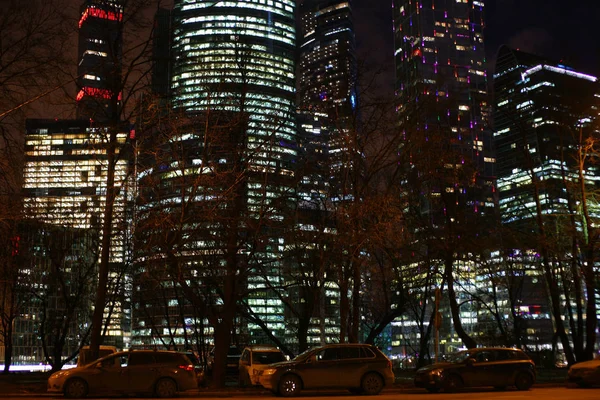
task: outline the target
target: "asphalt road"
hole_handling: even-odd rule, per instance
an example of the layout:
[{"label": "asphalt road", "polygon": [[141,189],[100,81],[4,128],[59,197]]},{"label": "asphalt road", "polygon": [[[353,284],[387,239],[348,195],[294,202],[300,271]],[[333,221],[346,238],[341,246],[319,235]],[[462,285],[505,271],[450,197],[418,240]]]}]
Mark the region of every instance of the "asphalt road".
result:
[{"label": "asphalt road", "polygon": [[[530,400],[600,400],[600,388],[587,389],[560,387],[546,387],[534,388],[528,391],[518,391],[514,390],[498,391],[491,389],[466,390],[456,393],[448,393],[430,394],[420,389],[394,389],[386,390],[377,396],[359,396],[351,395],[347,392],[305,392],[295,399],[324,400],[338,399],[351,400]],[[177,398],[199,398],[205,400],[221,400],[228,398],[277,399],[277,397],[263,391],[251,391],[215,392],[196,392],[183,395]],[[5,399],[62,399],[62,396],[43,394],[24,394],[4,395],[0,394],[0,398]],[[104,400],[105,398],[93,397],[97,400]],[[137,399],[128,396],[127,399]],[[114,396],[106,399],[114,399]]]}]

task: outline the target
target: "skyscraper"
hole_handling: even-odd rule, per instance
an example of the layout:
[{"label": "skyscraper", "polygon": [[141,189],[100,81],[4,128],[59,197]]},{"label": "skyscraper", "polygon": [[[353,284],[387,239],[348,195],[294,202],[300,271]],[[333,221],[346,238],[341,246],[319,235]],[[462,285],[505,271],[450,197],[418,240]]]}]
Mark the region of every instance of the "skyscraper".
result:
[{"label": "skyscraper", "polygon": [[[499,50],[494,77],[495,104],[494,109],[494,138],[497,154],[499,208],[503,222],[527,230],[526,225],[535,225],[536,197],[541,199],[545,214],[565,215],[569,213],[567,197],[569,193],[563,180],[573,181],[578,179],[577,151],[581,139],[593,134],[598,118],[597,111],[600,107],[600,84],[597,77],[578,71],[567,65],[504,46]],[[583,172],[590,185],[597,186],[598,173],[595,167],[588,166]],[[535,181],[543,183],[536,194],[534,186]],[[535,179],[530,176],[534,171]],[[568,172],[564,177],[565,168]]]},{"label": "skyscraper", "polygon": [[[466,252],[459,251],[466,239],[478,240],[488,233],[483,218],[493,218],[495,209],[494,188],[494,159],[491,152],[492,136],[488,119],[489,109],[483,32],[484,26],[484,1],[468,0],[417,1],[407,0],[393,0],[397,109],[400,129],[403,141],[399,153],[406,172],[403,183],[408,207],[407,224],[415,223],[414,257],[409,257],[407,264],[415,268],[415,277],[433,270],[445,277],[448,293],[459,270],[466,285],[476,282]],[[459,334],[460,340],[450,337],[446,344],[446,351],[459,347],[470,340],[468,331],[477,324],[476,310],[468,303],[454,303],[454,309],[461,308],[450,317],[450,309],[443,310],[443,322],[451,321],[446,326]],[[393,341],[396,346],[409,337],[407,331],[396,335]],[[422,305],[432,304],[433,298],[424,290]],[[448,302],[455,302],[457,296],[448,296]],[[408,331],[412,322],[408,322],[404,326]],[[418,287],[415,296],[423,289]]]},{"label": "skyscraper", "polygon": [[121,96],[122,42],[122,36],[123,30],[119,28],[123,21],[123,6],[120,0],[85,0],[81,8],[79,24],[79,30],[77,94],[77,118],[82,119],[91,119],[98,122],[118,121]]},{"label": "skyscraper", "polygon": [[494,76],[494,141],[497,153],[499,209],[502,223],[512,233],[514,250],[503,257],[518,261],[522,264],[525,286],[520,315],[523,327],[527,331],[522,344],[543,348],[563,350],[567,359],[581,357],[581,350],[570,344],[576,341],[587,342],[581,346],[590,349],[598,345],[598,337],[594,340],[600,306],[596,292],[598,268],[595,240],[590,234],[600,217],[600,207],[593,193],[597,193],[600,183],[595,146],[600,130],[600,85],[598,77],[583,72],[563,63],[503,46],[498,51]]},{"label": "skyscraper", "polygon": [[[106,137],[108,128],[98,127],[90,127],[90,122],[86,120],[33,120],[27,120],[25,143],[25,158],[23,190],[25,211],[27,216],[41,223],[60,226],[83,231],[95,232],[97,245],[105,210],[107,178],[107,160]],[[111,289],[109,296],[111,304],[106,308],[113,311],[108,325],[106,343],[115,344],[121,348],[126,346],[125,342],[129,334],[129,322],[128,305],[124,303],[125,266],[127,262],[129,235],[126,222],[126,210],[128,193],[127,180],[129,165],[128,159],[121,154],[117,159],[115,167],[115,187],[120,188],[114,204],[113,232],[110,243]],[[118,144],[123,145],[128,140],[129,132],[122,126],[117,136]],[[95,253],[98,257],[97,249],[84,249],[88,253]]]},{"label": "skyscraper", "polygon": [[[145,175],[159,179],[164,190],[151,192],[152,188],[141,185],[145,197],[139,223],[149,222],[152,212],[168,213],[167,204],[193,203],[198,211],[183,224],[185,247],[196,255],[178,259],[196,277],[194,283],[200,291],[212,274],[221,275],[221,283],[226,269],[240,278],[235,282],[239,293],[247,293],[246,301],[250,309],[279,337],[283,337],[283,304],[271,295],[267,284],[280,285],[281,257],[285,247],[282,232],[275,227],[284,216],[283,204],[294,198],[295,189],[293,180],[297,153],[295,107],[295,2],[291,0],[218,2],[202,0],[175,0],[173,12],[173,57],[171,95],[175,111],[190,123],[179,132],[171,130],[171,143],[183,143],[186,150],[177,160],[173,152],[167,162],[149,168]],[[150,328],[153,316],[140,315],[137,331],[140,343],[158,340],[144,335],[157,335]],[[257,324],[249,323],[247,330],[251,343],[267,341]],[[201,317],[190,312],[185,315],[197,327],[205,324]],[[198,192],[197,197],[181,196],[178,191],[185,185],[189,185],[186,193]],[[140,257],[139,271],[151,266]],[[178,343],[185,341],[179,329]],[[206,301],[215,309],[214,298]]]},{"label": "skyscraper", "polygon": [[[446,143],[475,162],[479,170],[478,178],[482,185],[492,187],[494,160],[491,156],[491,132],[488,119],[489,109],[483,36],[484,22],[483,16],[484,2],[471,0],[457,1],[439,1],[427,0],[419,2],[408,0],[394,0],[394,9],[397,110],[403,128],[409,125],[422,136],[444,135]],[[487,207],[493,207],[493,202],[483,201],[478,204],[471,204],[481,212]]]},{"label": "skyscraper", "polygon": [[357,71],[352,6],[352,1],[332,0],[305,0],[300,3],[300,29],[298,75],[297,80],[299,129],[304,158],[308,164],[313,166],[315,174],[322,175],[316,180],[313,173],[307,173],[304,184],[300,186],[300,203],[309,208],[322,207],[324,201],[338,201],[351,198],[350,182],[346,178],[348,168],[356,167],[352,162],[353,151],[349,146],[355,108],[357,104],[356,81]]}]

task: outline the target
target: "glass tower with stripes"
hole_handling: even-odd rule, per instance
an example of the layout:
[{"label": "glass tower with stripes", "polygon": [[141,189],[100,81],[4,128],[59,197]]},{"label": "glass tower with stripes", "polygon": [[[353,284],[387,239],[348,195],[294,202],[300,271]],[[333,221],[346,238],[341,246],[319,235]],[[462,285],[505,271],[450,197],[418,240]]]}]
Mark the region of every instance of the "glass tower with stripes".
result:
[{"label": "glass tower with stripes", "polygon": [[[140,182],[145,204],[139,215],[140,224],[148,223],[152,214],[172,212],[166,208],[183,201],[177,191],[187,185],[187,193],[197,190],[196,198],[189,200],[198,211],[182,227],[189,239],[186,250],[190,257],[181,256],[178,263],[196,278],[193,283],[199,291],[209,283],[209,274],[218,274],[217,285],[223,282],[226,269],[238,277],[235,290],[241,291],[250,313],[259,318],[276,337],[284,337],[284,306],[272,293],[281,281],[282,261],[285,245],[281,222],[285,217],[285,210],[295,199],[295,164],[297,156],[295,110],[295,0],[208,1],[204,0],[174,0],[173,15],[171,94],[174,113],[191,122],[186,128],[170,132],[170,143],[180,143],[186,148],[184,159],[171,159],[145,172],[171,188],[160,192]],[[232,342],[237,344],[269,342],[259,325],[237,321]],[[143,337],[153,334],[147,325],[139,324],[139,344],[150,343],[158,339]],[[207,325],[202,315],[189,316],[195,326]],[[203,331],[208,336],[213,334],[211,326]],[[142,262],[138,268],[152,268]],[[190,167],[180,173],[183,165]],[[174,340],[183,343],[184,337]]]}]

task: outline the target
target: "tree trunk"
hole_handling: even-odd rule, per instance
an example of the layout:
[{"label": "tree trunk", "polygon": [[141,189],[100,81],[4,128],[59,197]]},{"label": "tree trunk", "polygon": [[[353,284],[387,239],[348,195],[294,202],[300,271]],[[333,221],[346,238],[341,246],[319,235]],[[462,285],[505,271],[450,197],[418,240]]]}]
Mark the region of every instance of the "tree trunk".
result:
[{"label": "tree trunk", "polygon": [[117,126],[110,127],[109,142],[107,148],[107,175],[106,200],[102,232],[101,256],[98,275],[99,275],[97,293],[95,300],[90,343],[90,355],[91,359],[97,359],[99,354],[99,347],[102,343],[102,331],[104,311],[107,295],[107,291],[109,268],[110,246],[112,235],[113,211],[116,194],[116,189],[114,184],[115,174],[115,161],[116,143],[117,137],[116,132]]},{"label": "tree trunk", "polygon": [[445,278],[447,283],[449,300],[454,329],[467,348],[475,348],[477,345],[476,341],[467,334],[462,325],[460,318],[460,310],[456,296],[456,292],[454,286],[453,265],[454,259],[450,257],[445,260]]}]

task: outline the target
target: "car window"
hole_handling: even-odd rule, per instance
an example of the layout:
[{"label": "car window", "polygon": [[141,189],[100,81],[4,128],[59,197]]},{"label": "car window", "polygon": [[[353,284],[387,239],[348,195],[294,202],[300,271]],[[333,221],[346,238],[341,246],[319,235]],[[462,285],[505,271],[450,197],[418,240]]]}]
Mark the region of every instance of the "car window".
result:
[{"label": "car window", "polygon": [[252,362],[256,364],[270,364],[278,362],[284,361],[285,359],[284,355],[280,352],[273,351],[265,352],[258,352],[254,351],[252,357]]},{"label": "car window", "polygon": [[250,356],[249,351],[245,350],[244,350],[241,357],[241,361],[245,362],[249,362],[250,360]]},{"label": "car window", "polygon": [[316,354],[318,362],[319,361],[331,361],[339,359],[339,353],[338,348],[327,348],[322,350]]},{"label": "car window", "polygon": [[128,362],[128,366],[145,365],[154,363],[154,355],[151,353],[143,352],[137,353],[133,352],[130,356]]},{"label": "car window", "polygon": [[509,350],[500,350],[496,352],[496,360],[498,361],[509,360],[513,360],[518,359],[518,355],[517,352]]},{"label": "car window", "polygon": [[156,361],[156,363],[165,364],[189,364],[192,362],[187,360],[185,355],[181,354],[163,353],[159,352],[154,354],[154,358]]},{"label": "car window", "polygon": [[340,349],[339,356],[342,359],[353,359],[360,358],[361,356],[360,347],[344,347]]},{"label": "car window", "polygon": [[481,351],[477,353],[476,352],[475,358],[477,363],[495,361],[494,351]]},{"label": "car window", "polygon": [[362,347],[361,349],[361,353],[360,357],[363,358],[376,358],[376,354],[373,351],[373,350],[367,347]]},{"label": "car window", "polygon": [[120,360],[120,356],[115,356],[111,357],[108,357],[102,360],[101,364],[103,368],[111,368],[120,367],[121,365]]}]

